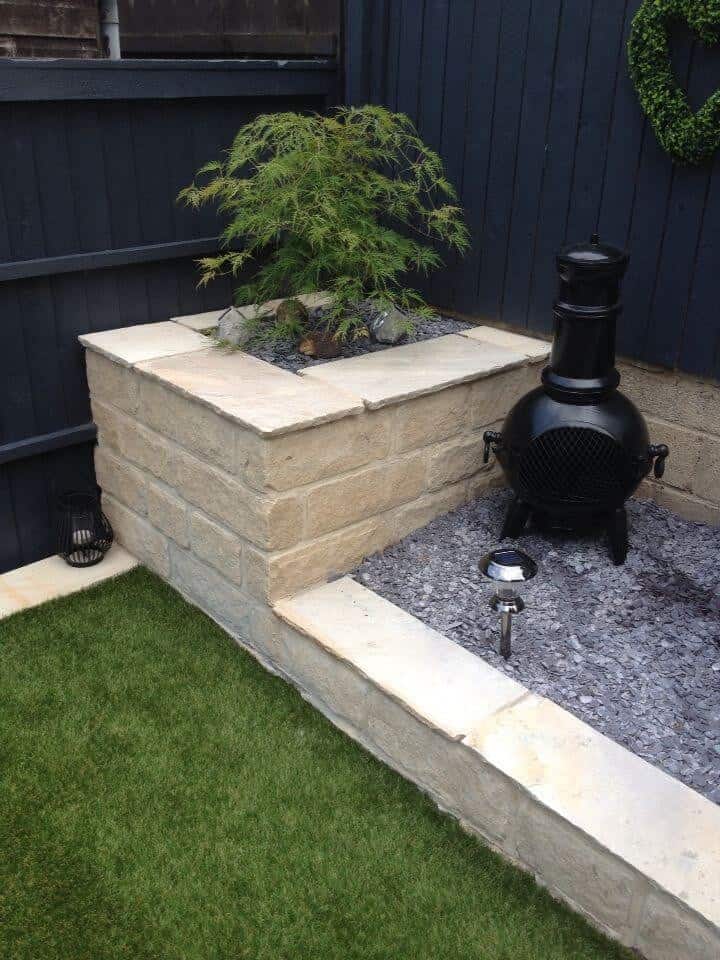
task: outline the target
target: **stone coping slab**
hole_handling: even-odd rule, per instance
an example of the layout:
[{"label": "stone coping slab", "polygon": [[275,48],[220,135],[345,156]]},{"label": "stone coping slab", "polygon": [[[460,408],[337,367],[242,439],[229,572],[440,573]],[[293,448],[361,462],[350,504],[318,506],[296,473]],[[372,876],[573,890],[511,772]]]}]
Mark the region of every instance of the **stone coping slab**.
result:
[{"label": "stone coping slab", "polygon": [[405,400],[425,395],[452,386],[480,379],[524,363],[526,359],[525,355],[485,341],[476,341],[455,333],[430,340],[399,346],[386,350],[338,360],[298,371],[305,380],[313,380],[347,390],[361,397],[368,409],[376,409]]},{"label": "stone coping slab", "polygon": [[[208,345],[208,339],[198,332],[216,311],[171,321],[141,325],[80,336],[83,346],[125,367],[133,369],[210,408],[225,417],[264,437],[282,435],[439,391],[455,385],[480,380],[527,363],[531,355],[530,338],[518,337],[517,351],[490,341],[491,333],[486,338],[450,335],[311,367],[297,375],[242,352]],[[303,299],[317,302],[323,295],[309,295]]]},{"label": "stone coping slab", "polygon": [[203,403],[222,415],[263,436],[275,436],[339,419],[363,412],[364,407],[360,399],[332,386],[310,381],[306,382],[293,374],[239,351],[230,351],[208,346],[205,339],[205,349],[196,352],[161,358],[137,364],[136,369],[180,393]]},{"label": "stone coping slab", "polygon": [[[384,732],[381,756],[435,796],[441,783],[440,802],[465,823],[604,930],[653,960],[716,960],[720,953],[720,808],[599,733],[553,703],[530,692],[471,654],[469,659],[447,639],[348,577],[275,603],[274,611],[287,626],[343,664],[413,717],[445,737],[448,752],[459,747],[466,751],[459,782],[432,766],[445,763],[443,751],[429,739],[426,747],[408,738],[400,719],[394,738]],[[371,711],[350,703],[346,714],[365,719],[351,733],[373,749],[373,727],[386,726]],[[497,811],[477,798],[498,795],[506,823],[498,833]],[[426,764],[411,765],[403,755],[407,748],[427,757]]]},{"label": "stone coping slab", "polygon": [[101,563],[85,568],[72,568],[62,558],[55,556],[21,567],[0,576],[0,619],[60,597],[80,591],[122,574],[137,566],[138,561],[118,544],[114,544]]},{"label": "stone coping slab", "polygon": [[460,331],[459,335],[475,340],[494,344],[524,355],[530,362],[537,362],[549,357],[551,344],[545,341],[527,336],[518,334],[498,328],[487,326],[480,326]]},{"label": "stone coping slab", "polygon": [[79,339],[81,344],[126,367],[131,367],[140,362],[177,354],[184,354],[191,351],[207,349],[208,340],[195,331],[170,321],[165,321],[81,335]]},{"label": "stone coping slab", "polygon": [[366,677],[380,683],[386,691],[404,703],[418,716],[456,740],[463,738],[485,718],[515,702],[527,693],[525,688],[407,613],[351,579],[346,577],[275,604],[274,610],[291,625],[353,665]]}]

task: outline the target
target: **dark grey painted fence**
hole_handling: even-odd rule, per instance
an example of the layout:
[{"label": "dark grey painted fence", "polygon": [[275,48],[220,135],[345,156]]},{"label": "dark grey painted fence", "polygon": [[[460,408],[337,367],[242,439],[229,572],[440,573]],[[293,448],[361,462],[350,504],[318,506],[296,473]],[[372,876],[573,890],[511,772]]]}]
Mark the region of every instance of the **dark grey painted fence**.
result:
[{"label": "dark grey painted fence", "polygon": [[[351,0],[347,6],[347,96],[350,103],[375,102],[409,113],[428,142],[439,150],[462,197],[473,234],[473,252],[432,281],[429,294],[438,305],[541,332],[549,331],[555,283],[553,254],[562,243],[588,238],[596,228],[604,238],[629,247],[632,257],[625,288],[626,310],[619,327],[619,349],[626,355],[708,376],[720,377],[720,156],[702,168],[676,168],[660,149],[642,113],[628,75],[625,47],[631,20],[640,0]],[[718,85],[717,59],[679,28],[673,44],[674,67],[697,105]]]},{"label": "dark grey painted fence", "polygon": [[52,505],[57,490],[93,481],[91,420],[81,351],[76,340],[80,333],[165,319],[173,315],[217,308],[229,302],[230,286],[220,283],[199,292],[193,258],[215,249],[218,226],[212,211],[192,212],[175,204],[175,196],[202,163],[220,154],[242,122],[265,110],[322,109],[336,99],[337,70],[333,62],[137,61],[116,63],[60,61],[0,61],[0,428],[0,573],[52,553]]}]

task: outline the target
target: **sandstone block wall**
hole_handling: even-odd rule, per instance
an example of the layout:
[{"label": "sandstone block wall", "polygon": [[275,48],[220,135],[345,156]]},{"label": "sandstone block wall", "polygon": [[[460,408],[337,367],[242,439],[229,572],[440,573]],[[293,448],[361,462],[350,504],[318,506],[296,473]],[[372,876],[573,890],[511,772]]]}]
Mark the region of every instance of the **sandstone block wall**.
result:
[{"label": "sandstone block wall", "polygon": [[221,621],[235,635],[248,638],[254,619],[262,618],[270,602],[353,569],[367,554],[383,548],[500,481],[497,469],[482,463],[482,431],[494,426],[537,376],[537,367],[523,366],[434,393],[277,436],[260,436],[150,378],[140,370],[123,366],[88,349],[87,362],[94,419],[98,427],[97,476],[103,491],[103,504],[120,541],[144,563]]}]

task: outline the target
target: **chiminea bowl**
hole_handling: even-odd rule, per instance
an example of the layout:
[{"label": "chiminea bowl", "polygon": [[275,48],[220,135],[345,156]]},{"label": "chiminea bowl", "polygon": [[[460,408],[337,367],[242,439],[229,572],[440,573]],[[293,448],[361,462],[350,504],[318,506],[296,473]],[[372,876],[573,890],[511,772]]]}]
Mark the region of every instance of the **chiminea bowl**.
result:
[{"label": "chiminea bowl", "polygon": [[654,465],[656,477],[662,476],[668,447],[650,445],[646,422],[633,403],[617,389],[621,377],[615,367],[615,321],[621,310],[618,291],[629,259],[626,252],[600,242],[596,234],[589,243],[566,248],[556,257],[561,289],[554,308],[555,332],[549,365],[542,372],[541,385],[520,399],[508,414],[501,433],[485,432],[485,460],[492,446],[515,495],[503,524],[502,537],[518,537],[531,517],[540,527],[563,530],[586,530],[603,526],[607,530],[614,562],[619,565],[625,561],[628,547],[625,503]]}]

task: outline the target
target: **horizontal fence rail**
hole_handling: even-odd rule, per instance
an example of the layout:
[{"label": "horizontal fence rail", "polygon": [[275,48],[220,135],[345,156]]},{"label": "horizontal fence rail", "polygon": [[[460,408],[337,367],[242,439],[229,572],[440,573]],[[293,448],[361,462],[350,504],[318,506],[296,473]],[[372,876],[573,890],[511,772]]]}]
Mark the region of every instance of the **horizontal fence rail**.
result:
[{"label": "horizontal fence rail", "polygon": [[77,339],[80,334],[220,308],[230,303],[232,292],[227,278],[199,290],[196,258],[217,251],[220,225],[212,209],[195,211],[176,203],[177,195],[202,164],[221,155],[241,125],[264,111],[324,110],[337,101],[338,70],[335,61],[8,61],[0,61],[0,124],[4,135],[0,156],[0,573],[53,553],[53,512],[55,496],[64,490],[94,485],[92,450],[94,436],[82,351]]},{"label": "horizontal fence rail", "polygon": [[[542,333],[550,331],[555,287],[554,253],[565,243],[588,239],[595,230],[606,240],[627,247],[632,255],[624,289],[625,311],[617,326],[620,353],[653,363],[720,379],[720,310],[717,306],[717,275],[720,268],[720,155],[702,167],[676,167],[660,148],[642,112],[628,74],[626,43],[639,0],[355,0],[346,4],[346,95],[349,103],[375,102],[409,114],[424,137],[443,156],[452,182],[458,187],[472,233],[473,249],[461,262],[454,257],[425,290],[438,306]],[[717,88],[717,62],[710,51],[679,25],[673,36],[673,67],[697,107]]]}]

